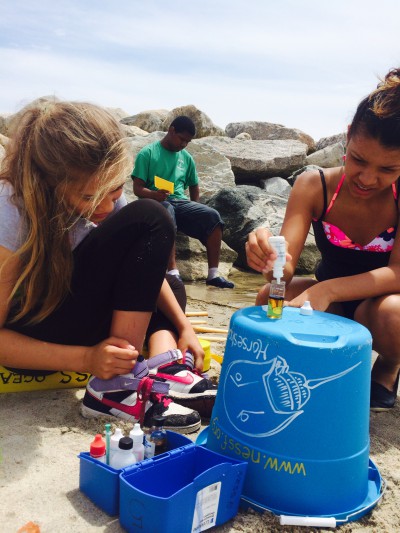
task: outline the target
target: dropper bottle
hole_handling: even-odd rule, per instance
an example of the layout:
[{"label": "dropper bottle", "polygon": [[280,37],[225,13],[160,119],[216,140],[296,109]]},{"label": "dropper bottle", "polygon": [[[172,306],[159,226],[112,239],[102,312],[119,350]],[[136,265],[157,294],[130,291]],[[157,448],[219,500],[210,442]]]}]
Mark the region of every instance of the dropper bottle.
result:
[{"label": "dropper bottle", "polygon": [[275,251],[277,255],[273,268],[273,278],[270,285],[270,289],[268,303],[267,316],[272,319],[282,319],[283,304],[285,295],[285,282],[282,281],[283,275],[283,268],[286,262],[286,247],[285,238],[282,236],[274,236],[269,238],[269,243]]}]

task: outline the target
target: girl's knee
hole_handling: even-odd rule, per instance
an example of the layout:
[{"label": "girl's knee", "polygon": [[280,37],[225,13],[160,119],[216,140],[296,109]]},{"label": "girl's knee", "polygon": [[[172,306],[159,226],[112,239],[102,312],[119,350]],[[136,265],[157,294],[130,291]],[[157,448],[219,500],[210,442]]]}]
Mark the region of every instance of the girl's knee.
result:
[{"label": "girl's knee", "polygon": [[355,320],[365,324],[370,330],[381,331],[388,335],[392,332],[396,332],[400,331],[400,295],[396,294],[393,294],[369,300],[359,306],[355,314]]}]

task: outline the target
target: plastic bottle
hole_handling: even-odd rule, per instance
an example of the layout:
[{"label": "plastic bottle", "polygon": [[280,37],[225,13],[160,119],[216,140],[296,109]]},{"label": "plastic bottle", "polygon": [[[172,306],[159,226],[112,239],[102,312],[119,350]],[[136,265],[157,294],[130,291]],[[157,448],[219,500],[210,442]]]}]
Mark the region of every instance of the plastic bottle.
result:
[{"label": "plastic bottle", "polygon": [[273,270],[273,276],[279,283],[283,275],[283,269],[286,263],[286,244],[284,236],[273,236],[268,239],[269,243],[276,253],[277,257],[274,263]]},{"label": "plastic bottle", "polygon": [[269,238],[269,243],[274,249],[277,255],[273,268],[273,279],[270,285],[270,291],[268,300],[267,317],[274,319],[279,319],[282,317],[283,305],[285,294],[285,282],[280,280],[283,276],[283,268],[286,262],[286,244],[283,236],[275,236]]},{"label": "plastic bottle", "polygon": [[90,447],[90,456],[101,462],[106,463],[106,444],[101,434],[96,434],[93,441],[91,442]]},{"label": "plastic bottle", "polygon": [[110,466],[115,469],[119,470],[120,469],[136,463],[135,455],[132,453],[133,443],[132,439],[129,437],[122,437],[119,441],[119,447],[117,451],[113,455],[110,462]]},{"label": "plastic bottle", "polygon": [[150,458],[156,455],[163,453],[168,450],[168,437],[166,432],[163,427],[165,419],[165,416],[153,416],[154,423],[150,430],[148,434],[145,435],[145,457]]},{"label": "plastic bottle", "polygon": [[133,441],[133,452],[135,456],[137,462],[144,460],[144,446],[143,442],[144,438],[144,433],[140,427],[140,423],[135,423],[134,428],[130,431],[129,436]]},{"label": "plastic bottle", "polygon": [[113,455],[114,455],[116,451],[118,451],[119,447],[119,443],[120,439],[124,437],[124,434],[123,434],[121,429],[117,427],[114,432],[112,436],[111,434],[110,441],[110,445],[109,464],[111,465]]}]

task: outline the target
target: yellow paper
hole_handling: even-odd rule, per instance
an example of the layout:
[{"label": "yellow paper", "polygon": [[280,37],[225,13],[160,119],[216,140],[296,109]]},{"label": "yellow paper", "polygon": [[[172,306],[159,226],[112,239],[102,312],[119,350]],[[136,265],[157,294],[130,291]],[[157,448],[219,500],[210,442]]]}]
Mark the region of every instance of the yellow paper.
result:
[{"label": "yellow paper", "polygon": [[162,178],[158,176],[154,176],[154,183],[157,188],[161,190],[166,190],[172,194],[174,193],[174,183],[173,183]]}]

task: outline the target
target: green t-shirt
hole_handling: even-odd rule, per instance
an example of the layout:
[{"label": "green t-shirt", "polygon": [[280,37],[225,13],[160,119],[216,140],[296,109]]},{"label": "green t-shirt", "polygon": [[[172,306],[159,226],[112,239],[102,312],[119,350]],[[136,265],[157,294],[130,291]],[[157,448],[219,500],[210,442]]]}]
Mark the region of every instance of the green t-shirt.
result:
[{"label": "green t-shirt", "polygon": [[139,178],[145,182],[147,188],[153,190],[157,190],[154,184],[154,177],[157,176],[166,180],[174,183],[174,193],[169,196],[170,198],[183,199],[188,199],[184,192],[187,188],[198,184],[198,178],[194,161],[191,155],[184,149],[178,152],[173,152],[166,149],[162,146],[159,140],[144,147],[137,155],[134,169],[132,173],[132,177]]}]

